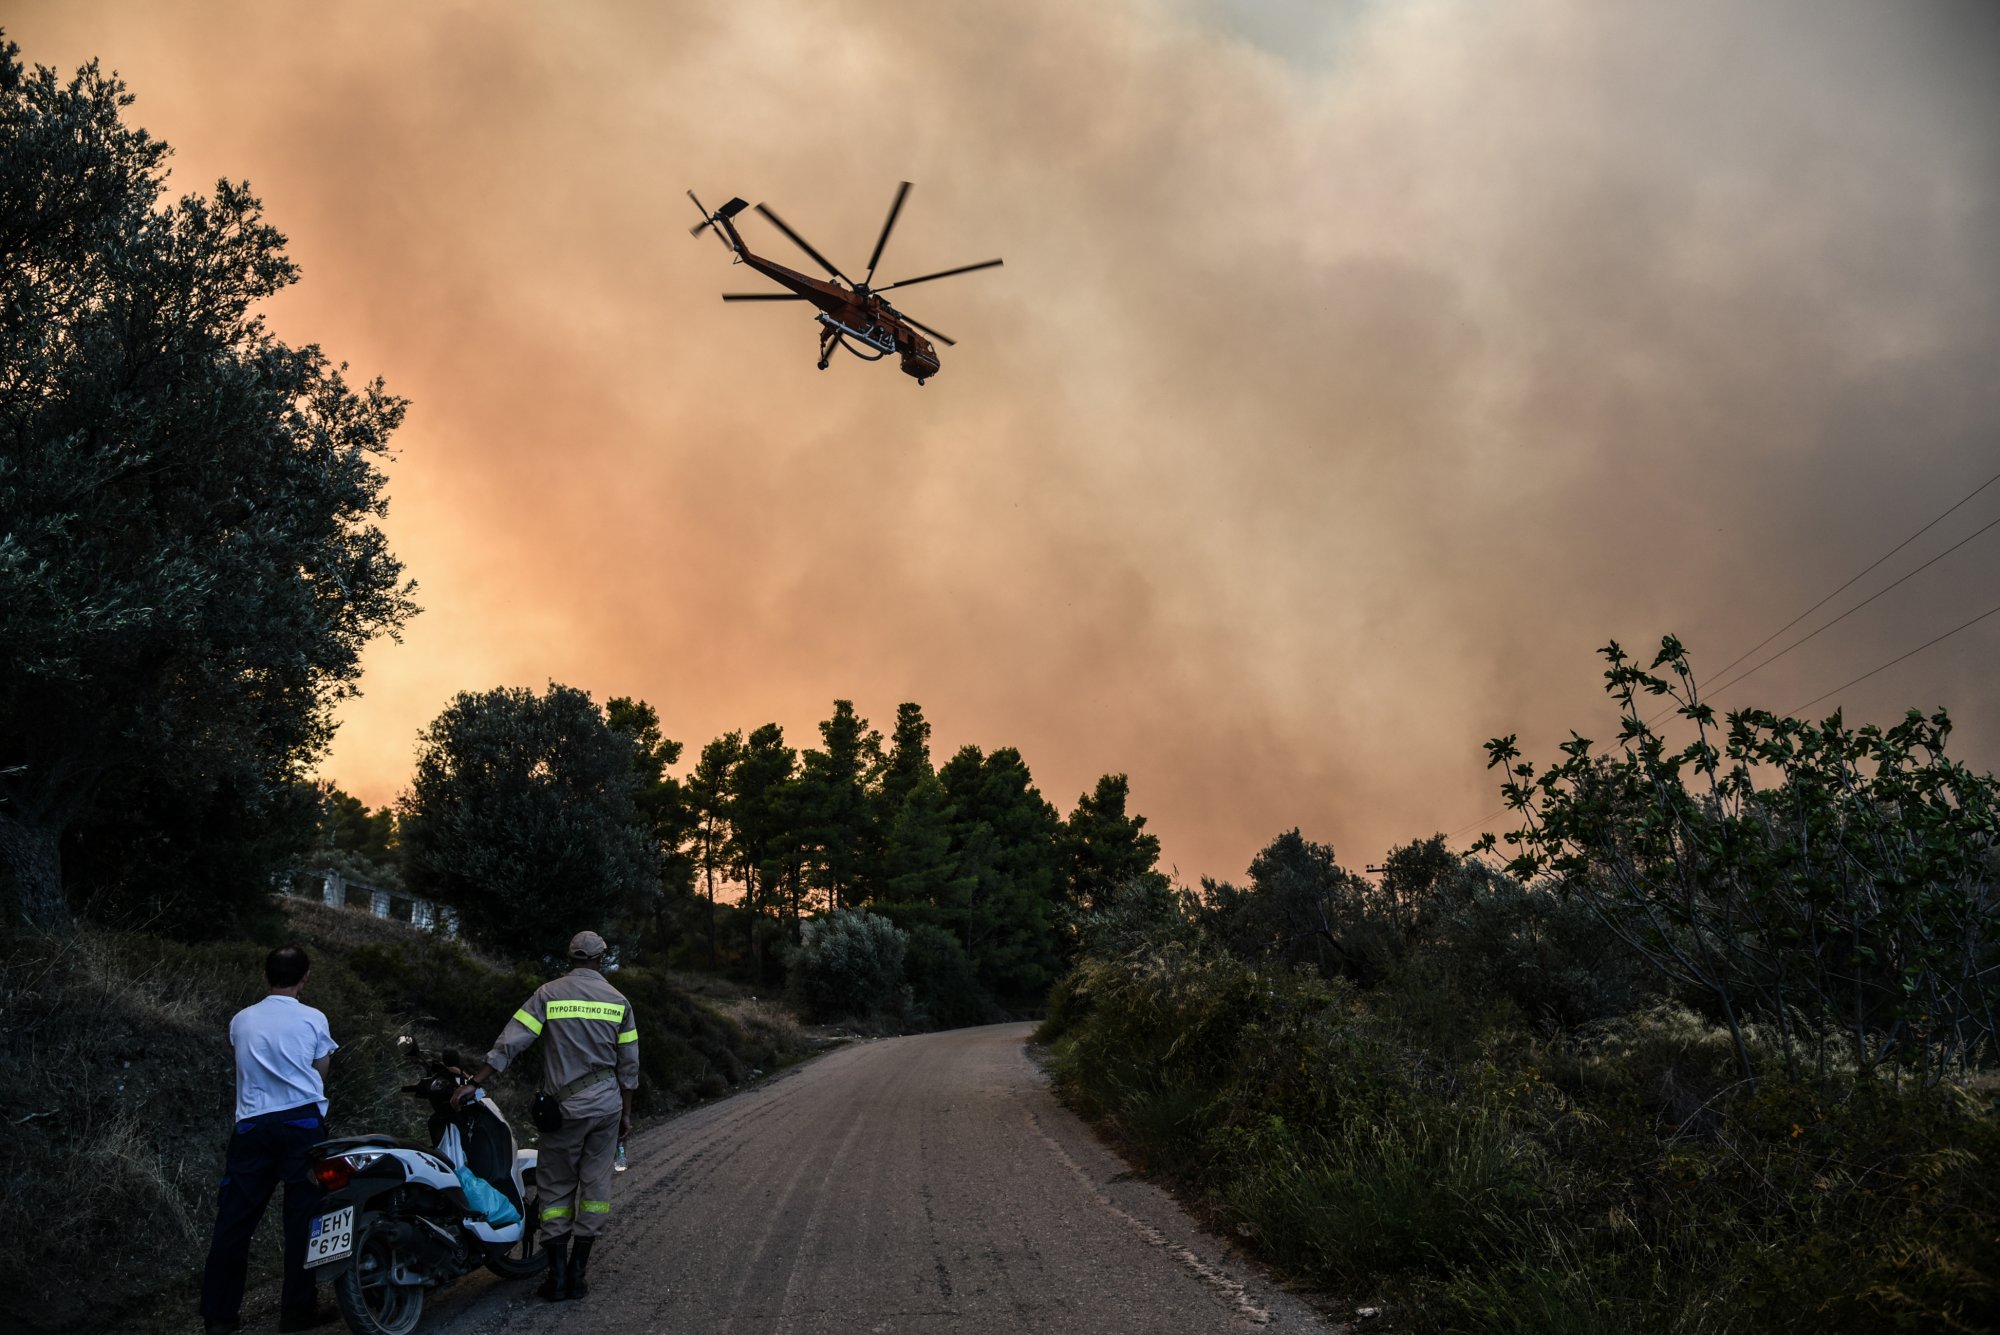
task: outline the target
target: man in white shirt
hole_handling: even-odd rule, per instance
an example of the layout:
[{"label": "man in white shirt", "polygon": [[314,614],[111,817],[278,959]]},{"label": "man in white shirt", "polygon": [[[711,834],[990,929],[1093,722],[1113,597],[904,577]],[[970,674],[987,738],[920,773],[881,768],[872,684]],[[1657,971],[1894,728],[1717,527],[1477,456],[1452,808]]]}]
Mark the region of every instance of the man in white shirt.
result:
[{"label": "man in white shirt", "polygon": [[279,1331],[299,1331],[321,1323],[315,1279],[304,1268],[307,1237],[319,1193],[307,1176],[306,1149],[326,1137],[325,1077],[335,1044],[323,1014],[298,1000],[311,966],[303,949],[286,945],[268,955],[263,969],[271,991],[263,1000],[238,1012],[229,1024],[236,1069],[235,1121],[219,1195],[218,1213],[202,1281],[201,1312],[208,1335],[226,1335],[238,1328],[252,1235],[279,1182],[283,1181],[283,1279]]}]

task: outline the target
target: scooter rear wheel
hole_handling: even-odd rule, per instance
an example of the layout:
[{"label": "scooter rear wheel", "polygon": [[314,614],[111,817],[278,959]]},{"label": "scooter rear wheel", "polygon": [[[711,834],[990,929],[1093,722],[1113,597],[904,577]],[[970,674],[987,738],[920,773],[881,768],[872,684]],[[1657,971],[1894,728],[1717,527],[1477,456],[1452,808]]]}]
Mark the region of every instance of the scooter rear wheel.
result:
[{"label": "scooter rear wheel", "polygon": [[529,1278],[546,1271],[546,1261],[538,1245],[537,1233],[539,1214],[539,1203],[535,1192],[530,1189],[523,1202],[523,1224],[521,1241],[506,1252],[489,1251],[486,1260],[487,1267],[502,1278],[511,1279]]},{"label": "scooter rear wheel", "polygon": [[407,1335],[417,1327],[423,1313],[424,1289],[419,1285],[394,1283],[392,1249],[376,1227],[379,1215],[358,1240],[354,1256],[333,1278],[334,1298],[349,1327],[358,1335]]}]

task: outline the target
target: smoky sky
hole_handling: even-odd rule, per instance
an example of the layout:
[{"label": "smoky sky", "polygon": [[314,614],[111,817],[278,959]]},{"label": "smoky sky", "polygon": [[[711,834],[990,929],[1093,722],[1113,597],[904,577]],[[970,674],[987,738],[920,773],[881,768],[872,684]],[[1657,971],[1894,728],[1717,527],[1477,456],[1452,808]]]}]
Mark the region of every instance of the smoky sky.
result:
[{"label": "smoky sky", "polygon": [[[271,321],[414,400],[392,469],[390,534],[427,608],[399,644],[378,644],[322,772],[374,803],[405,785],[418,731],[457,690],[558,682],[650,700],[691,751],[722,731],[778,720],[801,746],[838,696],[881,725],[904,699],[925,705],[938,747],[1016,745],[1064,812],[1101,772],[1123,770],[1181,878],[1239,875],[1255,848],[1296,825],[1358,867],[1403,841],[1474,824],[1498,805],[1479,743],[1512,732],[1543,758],[1568,731],[1612,735],[1595,648],[1683,636],[1701,672],[1719,668],[2000,469],[2000,46],[1990,8],[1972,4],[1365,0],[904,3],[29,3],[6,20],[30,62],[116,66],[139,98],[129,115],[175,145],[175,190],[247,177],[305,271]],[[1006,267],[907,290],[903,309],[960,340],[930,385],[846,358],[815,371],[815,328],[799,307],[722,305],[761,282],[704,236],[683,193],[766,201],[842,267],[863,266],[898,180],[916,184],[877,277],[892,279],[1001,255]],[[1718,699],[1790,709],[2000,602],[2000,531],[1992,532]],[[1815,708],[1869,721],[1947,705],[1962,757],[1985,769],[2000,761],[1999,616]],[[1996,485],[1820,615],[1825,617],[2000,515]],[[784,264],[810,264],[754,216],[745,238]]]}]

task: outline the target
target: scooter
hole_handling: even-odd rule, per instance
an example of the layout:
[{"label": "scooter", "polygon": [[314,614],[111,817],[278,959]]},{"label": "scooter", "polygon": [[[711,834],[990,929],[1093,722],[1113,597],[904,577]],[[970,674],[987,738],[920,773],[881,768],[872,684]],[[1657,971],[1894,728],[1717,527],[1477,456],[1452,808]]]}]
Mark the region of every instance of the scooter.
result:
[{"label": "scooter", "polygon": [[322,1141],[308,1151],[309,1177],[327,1193],[310,1228],[306,1267],[329,1267],[337,1306],[355,1335],[409,1335],[421,1319],[426,1294],[484,1266],[504,1278],[524,1278],[541,1273],[547,1265],[536,1248],[536,1149],[518,1149],[510,1123],[481,1089],[457,1111],[450,1106],[451,1093],[471,1081],[449,1049],[427,1063],[411,1039],[401,1043],[426,1074],[402,1091],[431,1103],[430,1145],[377,1133]]}]

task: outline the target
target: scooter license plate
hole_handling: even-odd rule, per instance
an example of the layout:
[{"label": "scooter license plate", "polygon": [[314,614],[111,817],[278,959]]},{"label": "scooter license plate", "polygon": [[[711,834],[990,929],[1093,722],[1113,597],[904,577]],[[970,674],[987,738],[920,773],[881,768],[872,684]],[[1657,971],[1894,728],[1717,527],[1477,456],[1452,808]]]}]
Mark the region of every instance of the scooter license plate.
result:
[{"label": "scooter license plate", "polygon": [[317,1217],[312,1221],[307,1242],[305,1266],[311,1268],[345,1258],[352,1253],[354,1237],[354,1206],[349,1206],[335,1212]]}]

